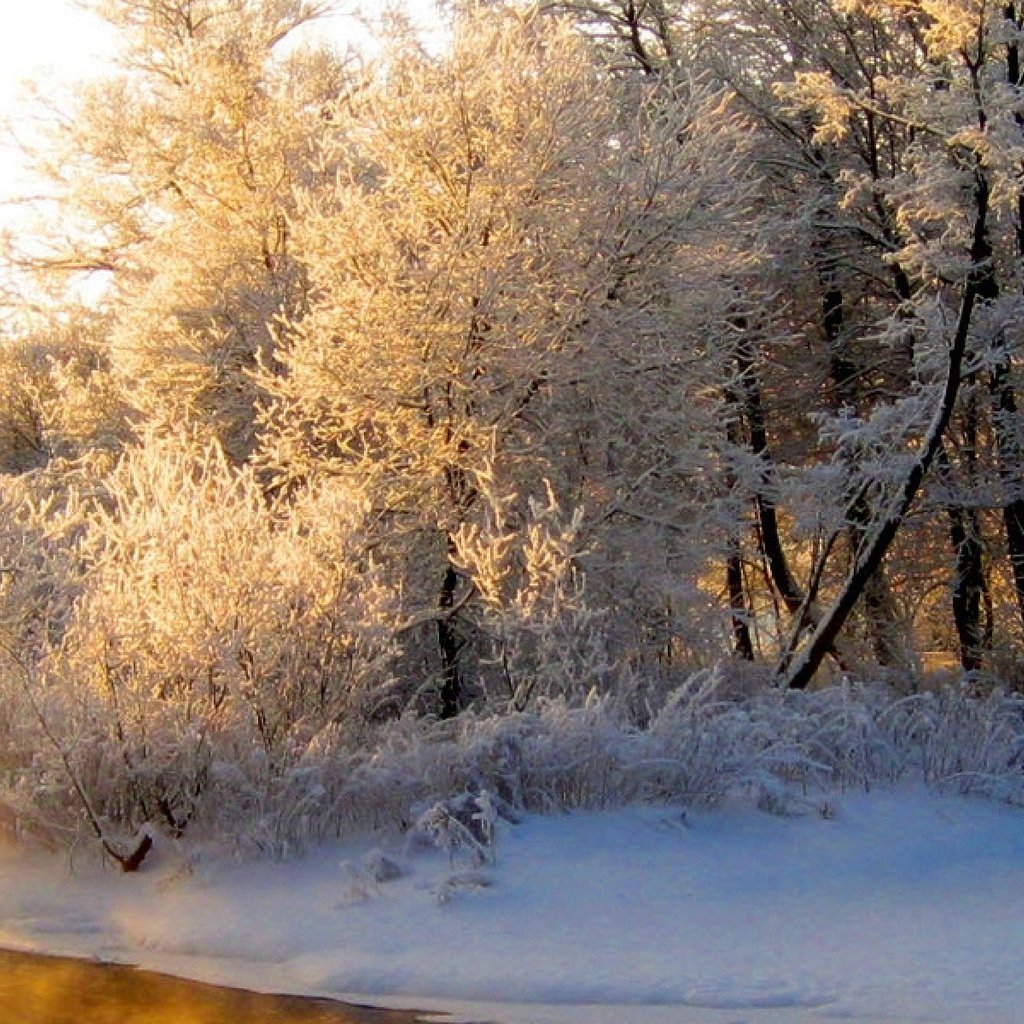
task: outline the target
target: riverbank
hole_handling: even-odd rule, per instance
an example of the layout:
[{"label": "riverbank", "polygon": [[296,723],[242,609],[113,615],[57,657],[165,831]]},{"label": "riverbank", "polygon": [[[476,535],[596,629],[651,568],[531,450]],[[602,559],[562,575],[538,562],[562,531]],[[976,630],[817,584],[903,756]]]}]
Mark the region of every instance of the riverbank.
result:
[{"label": "riverbank", "polygon": [[859,1021],[929,1021],[944,1024],[1016,1024],[1024,1018],[1024,812],[1002,805],[908,788],[809,801],[802,814],[782,817],[739,806],[695,814],[669,808],[638,808],[500,823],[494,863],[472,864],[467,857],[368,840],[331,847],[287,864],[198,863],[191,871],[166,859],[134,877],[123,877],[81,860],[44,862],[7,850],[0,865],[0,945],[127,961],[185,976],[257,989],[327,995],[438,1010],[454,1009],[468,1019],[537,1024],[712,1024]]}]

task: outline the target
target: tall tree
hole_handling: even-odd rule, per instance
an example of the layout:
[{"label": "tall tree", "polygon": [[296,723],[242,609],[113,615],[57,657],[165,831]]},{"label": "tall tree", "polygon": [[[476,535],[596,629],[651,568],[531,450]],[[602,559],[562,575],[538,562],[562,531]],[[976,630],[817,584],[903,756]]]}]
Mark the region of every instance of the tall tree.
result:
[{"label": "tall tree", "polygon": [[[805,683],[825,639],[839,628],[894,537],[941,445],[956,408],[962,373],[995,360],[998,366],[1007,341],[1002,319],[1007,315],[998,284],[1000,239],[1008,225],[1000,195],[1012,181],[1012,144],[1008,146],[1004,127],[1015,123],[1013,98],[995,88],[997,79],[1005,77],[1005,60],[998,43],[1004,25],[1003,12],[968,4],[857,4],[850,10],[882,26],[908,26],[919,34],[924,60],[869,87],[849,88],[821,69],[796,78],[795,93],[821,116],[825,134],[845,135],[859,118],[870,117],[914,132],[907,146],[903,173],[871,180],[878,204],[901,230],[903,244],[891,257],[919,284],[911,308],[919,325],[917,345],[945,363],[945,381],[932,420],[888,506],[875,513],[873,531],[818,632],[789,678],[797,686]],[[892,323],[892,331],[908,329],[908,307],[904,306]],[[936,336],[949,339],[936,352]],[[1012,556],[1012,530],[1007,533]]]},{"label": "tall tree", "polygon": [[325,49],[285,49],[285,42],[326,7],[313,0],[100,0],[94,7],[120,31],[122,73],[85,89],[74,115],[57,118],[50,147],[38,155],[37,170],[52,181],[54,197],[43,213],[51,219],[54,205],[71,229],[62,237],[50,229],[47,248],[36,243],[20,262],[46,276],[89,270],[109,277],[103,300],[111,321],[107,334],[112,365],[137,413],[147,420],[192,427],[218,439],[240,460],[252,450],[256,394],[252,374],[257,360],[270,352],[274,317],[295,314],[305,304],[306,286],[302,269],[291,255],[289,220],[295,187],[328,170],[315,163],[312,145],[326,106],[350,85],[344,61]]},{"label": "tall tree", "polygon": [[[339,167],[335,188],[306,194],[295,227],[295,244],[309,270],[315,300],[306,316],[290,324],[276,357],[286,372],[263,383],[276,398],[266,456],[282,475],[330,472],[374,480],[381,507],[411,543],[409,592],[434,624],[439,712],[451,715],[465,696],[464,666],[475,582],[460,566],[455,544],[461,528],[484,519],[480,474],[496,479],[496,493],[517,493],[520,543],[530,524],[529,498],[542,498],[545,478],[565,505],[586,510],[594,560],[612,533],[669,520],[664,501],[679,505],[697,477],[698,438],[718,434],[713,403],[696,399],[727,354],[716,346],[715,328],[724,330],[732,279],[750,264],[739,245],[748,196],[737,168],[743,149],[741,127],[716,94],[663,81],[625,103],[624,87],[571,26],[532,15],[488,13],[458,21],[451,52],[436,58],[407,43],[390,54],[372,86],[349,103],[346,120],[326,140],[325,160]],[[725,224],[736,225],[735,238],[722,240]]]},{"label": "tall tree", "polygon": [[[1017,406],[1010,335],[991,323],[991,310],[1012,308],[1002,291],[1016,276],[1004,191],[1013,138],[1007,118],[1019,74],[1017,5],[813,2],[809,0],[705,0],[689,4],[581,1],[562,4],[641,78],[688,71],[713,75],[735,90],[760,127],[759,158],[770,202],[785,213],[765,238],[776,257],[775,288],[787,305],[790,345],[752,350],[747,360],[749,443],[762,468],[749,478],[769,577],[794,621],[781,663],[786,667],[805,630],[818,622],[821,602],[840,592],[875,536],[877,520],[888,500],[886,458],[915,446],[914,397],[935,381],[934,318],[920,312],[935,300],[952,310],[956,285],[966,288],[965,271],[951,275],[948,267],[973,252],[987,269],[974,284],[981,315],[971,328],[967,381],[988,382],[989,409],[974,385],[949,414],[953,439],[941,454],[941,482],[928,488],[928,514],[915,529],[921,538],[936,533],[935,512],[945,515],[953,551],[948,593],[965,667],[978,667],[992,631],[981,620],[991,602],[981,509],[997,487],[1013,587],[1018,596]],[[847,648],[861,629],[878,661],[904,663],[911,639],[899,626],[896,600],[882,559],[867,574],[857,601],[859,628],[848,614],[833,641]],[[779,526],[809,519],[790,510],[809,501],[819,512],[818,557],[807,558],[808,533],[787,535]],[[955,222],[984,220],[987,235],[975,249],[970,230],[943,233],[938,225],[940,203]],[[943,192],[937,183],[979,173],[994,203],[967,187]],[[905,520],[893,543],[909,529]],[[998,466],[998,480],[985,467]]]}]

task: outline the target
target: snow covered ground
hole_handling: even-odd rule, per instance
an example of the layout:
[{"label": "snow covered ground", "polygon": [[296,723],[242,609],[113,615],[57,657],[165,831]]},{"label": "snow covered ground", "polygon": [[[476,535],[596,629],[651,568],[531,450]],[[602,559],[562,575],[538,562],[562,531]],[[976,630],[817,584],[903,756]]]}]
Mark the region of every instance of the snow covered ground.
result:
[{"label": "snow covered ground", "polygon": [[202,863],[189,873],[165,858],[135,877],[119,876],[86,862],[43,862],[10,849],[0,852],[0,945],[128,961],[178,974],[264,990],[354,996],[363,1001],[454,1011],[464,1019],[553,1024],[777,1024],[781,1022],[879,1021],[1008,1024],[1024,1021],[1024,812],[993,803],[906,789],[838,797],[819,813],[783,818],[741,807],[691,814],[667,808],[638,808],[501,823],[494,864],[474,869],[437,851],[394,850],[407,873],[377,884],[364,864],[371,842],[332,847],[286,864]]}]

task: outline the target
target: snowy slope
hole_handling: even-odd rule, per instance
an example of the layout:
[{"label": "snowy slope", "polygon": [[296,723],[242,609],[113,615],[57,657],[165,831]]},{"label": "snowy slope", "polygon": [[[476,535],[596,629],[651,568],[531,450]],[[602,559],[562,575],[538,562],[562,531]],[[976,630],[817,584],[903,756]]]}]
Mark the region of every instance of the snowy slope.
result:
[{"label": "snowy slope", "polygon": [[443,886],[454,870],[441,852],[404,852],[405,877],[378,885],[357,864],[370,845],[330,848],[288,864],[211,864],[185,874],[168,863],[132,878],[103,873],[91,865],[41,864],[8,850],[0,863],[0,945],[105,957],[266,990],[377,996],[377,1002],[458,1010],[468,1018],[508,1021],[678,1024],[805,1021],[933,1021],[948,1024],[1017,1024],[1024,1019],[1024,812],[992,803],[905,790],[840,797],[822,814],[786,819],[739,807],[685,816],[680,810],[643,808],[527,820],[518,826],[502,825],[494,866],[455,865],[472,885]]}]

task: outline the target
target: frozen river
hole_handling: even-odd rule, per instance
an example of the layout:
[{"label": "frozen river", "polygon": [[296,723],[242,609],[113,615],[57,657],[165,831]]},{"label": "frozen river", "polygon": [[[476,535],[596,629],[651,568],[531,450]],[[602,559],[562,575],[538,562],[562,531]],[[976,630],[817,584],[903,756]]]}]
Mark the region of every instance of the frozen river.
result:
[{"label": "frozen river", "polygon": [[86,961],[0,951],[0,1024],[201,1024],[408,1024],[413,1024],[419,1018],[409,1013],[355,1007],[327,1000],[265,995],[197,983],[126,967]]}]

